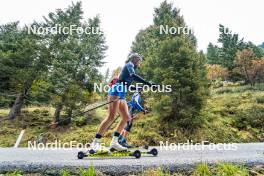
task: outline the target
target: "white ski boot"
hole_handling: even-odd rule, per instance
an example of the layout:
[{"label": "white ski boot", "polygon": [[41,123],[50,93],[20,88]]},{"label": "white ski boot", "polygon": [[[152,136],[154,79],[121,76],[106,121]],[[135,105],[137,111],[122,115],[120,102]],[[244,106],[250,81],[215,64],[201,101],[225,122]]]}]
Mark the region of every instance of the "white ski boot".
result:
[{"label": "white ski boot", "polygon": [[94,138],[93,142],[90,144],[90,146],[95,152],[101,150],[102,150],[101,144],[101,140],[97,138]]},{"label": "white ski boot", "polygon": [[120,143],[119,145],[118,137],[114,136],[112,139],[110,146],[110,150],[121,151],[126,151],[127,149],[127,147],[123,147]]}]

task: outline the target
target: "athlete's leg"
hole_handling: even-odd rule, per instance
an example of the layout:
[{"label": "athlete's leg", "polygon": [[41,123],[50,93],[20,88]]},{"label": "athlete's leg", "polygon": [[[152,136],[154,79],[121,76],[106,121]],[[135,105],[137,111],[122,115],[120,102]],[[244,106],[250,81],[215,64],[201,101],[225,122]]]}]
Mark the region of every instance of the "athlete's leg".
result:
[{"label": "athlete's leg", "polygon": [[91,147],[96,150],[102,149],[101,148],[101,142],[100,140],[103,134],[108,128],[114,120],[114,118],[116,114],[118,108],[119,102],[119,97],[110,95],[109,97],[108,95],[108,102],[113,101],[112,103],[108,104],[108,114],[106,118],[102,121],[98,129],[94,139],[92,143],[91,142]]},{"label": "athlete's leg", "polygon": [[123,138],[124,136],[126,138],[128,136],[129,132],[124,129],[121,134]]},{"label": "athlete's leg", "polygon": [[129,148],[134,147],[127,144],[126,139],[129,133],[132,126],[133,118],[133,113],[132,108],[130,108],[129,113],[129,119],[126,123],[126,126],[125,127],[122,131],[121,135],[119,137],[119,143],[123,146]]},{"label": "athlete's leg", "polygon": [[127,122],[126,126],[123,130],[121,134],[123,138],[124,136],[126,138],[128,135],[132,127],[133,120],[134,116],[134,112],[133,114],[134,111],[132,107],[130,107],[129,110],[129,120]]},{"label": "athlete's leg", "polygon": [[[117,100],[120,97],[114,96],[108,96],[108,101],[111,102],[109,101],[114,101],[114,102],[109,104],[108,107],[108,114],[106,118],[102,121],[98,129],[97,134],[98,134],[102,135],[109,127],[114,120],[119,104],[119,101],[121,100]],[[117,101],[115,101],[116,99]]]},{"label": "athlete's leg", "polygon": [[120,133],[121,133],[124,128],[130,117],[129,118],[129,113],[127,103],[125,99],[121,99],[123,100],[120,100],[119,106],[118,109],[119,107],[119,112],[122,118],[117,127],[116,126],[116,131]]},{"label": "athlete's leg", "polygon": [[127,103],[125,99],[121,99],[119,103],[118,109],[119,107],[119,112],[121,116],[122,119],[121,120],[117,126],[114,133],[113,139],[112,139],[110,147],[115,149],[119,151],[124,150],[128,149],[126,148],[128,147],[125,147],[121,145],[120,146],[119,140],[120,134],[124,128],[125,125],[129,118],[128,108]]},{"label": "athlete's leg", "polygon": [[126,138],[128,135],[132,127],[133,121],[134,120],[129,120],[131,121],[128,121],[124,129],[121,134],[122,136]]}]

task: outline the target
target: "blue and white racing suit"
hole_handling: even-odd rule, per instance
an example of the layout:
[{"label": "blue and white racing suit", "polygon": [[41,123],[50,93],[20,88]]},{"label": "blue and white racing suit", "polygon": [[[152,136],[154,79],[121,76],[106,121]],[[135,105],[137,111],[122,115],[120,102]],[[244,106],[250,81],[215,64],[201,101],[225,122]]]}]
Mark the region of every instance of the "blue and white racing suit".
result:
[{"label": "blue and white racing suit", "polygon": [[133,115],[136,111],[140,112],[144,111],[144,108],[142,106],[142,101],[143,103],[141,96],[142,95],[138,92],[135,92],[132,97],[132,100],[127,103],[128,107],[129,107],[129,111],[130,117],[125,128],[126,131],[130,132],[130,131],[132,127]]}]

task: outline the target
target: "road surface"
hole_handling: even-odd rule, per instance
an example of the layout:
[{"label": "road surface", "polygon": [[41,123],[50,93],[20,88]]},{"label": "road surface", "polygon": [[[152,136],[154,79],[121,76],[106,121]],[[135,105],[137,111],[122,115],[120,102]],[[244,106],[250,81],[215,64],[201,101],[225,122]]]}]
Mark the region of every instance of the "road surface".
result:
[{"label": "road surface", "polygon": [[57,173],[61,168],[65,168],[75,171],[80,167],[84,167],[86,168],[92,165],[97,169],[107,174],[120,175],[131,173],[139,172],[146,168],[157,167],[163,167],[171,171],[186,170],[194,167],[197,163],[204,162],[210,164],[214,164],[218,162],[231,162],[237,164],[253,165],[264,164],[264,143],[250,143],[246,144],[233,144],[223,150],[223,145],[217,145],[218,149],[211,149],[206,145],[202,150],[201,146],[197,148],[191,148],[191,145],[179,148],[174,147],[168,150],[158,147],[159,153],[158,157],[146,156],[142,156],[139,160],[132,157],[120,158],[106,158],[102,159],[98,158],[86,158],[82,160],[77,159],[76,155],[79,150],[77,149],[68,150],[60,149],[36,150],[25,148],[0,148],[0,173],[16,169],[26,172],[32,173],[36,172],[41,173]]}]

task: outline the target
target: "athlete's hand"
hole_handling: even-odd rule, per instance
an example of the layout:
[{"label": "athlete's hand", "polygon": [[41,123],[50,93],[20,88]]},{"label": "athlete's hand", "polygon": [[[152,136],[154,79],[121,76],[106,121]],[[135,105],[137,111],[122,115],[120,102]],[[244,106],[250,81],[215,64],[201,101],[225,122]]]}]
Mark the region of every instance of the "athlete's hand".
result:
[{"label": "athlete's hand", "polygon": [[136,114],[135,115],[134,114],[132,119],[135,120],[139,118],[139,116],[140,115]]},{"label": "athlete's hand", "polygon": [[146,109],[142,112],[145,114],[149,113],[150,112]]}]

